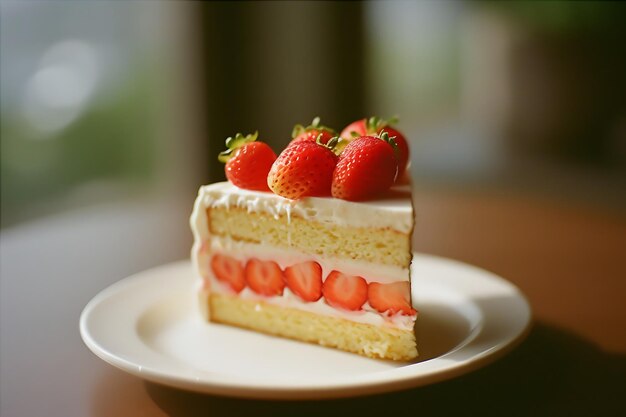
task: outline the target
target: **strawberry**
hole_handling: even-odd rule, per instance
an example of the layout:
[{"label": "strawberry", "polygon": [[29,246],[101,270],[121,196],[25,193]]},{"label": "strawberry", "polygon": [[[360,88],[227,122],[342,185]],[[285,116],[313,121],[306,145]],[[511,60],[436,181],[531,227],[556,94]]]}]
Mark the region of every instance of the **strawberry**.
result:
[{"label": "strawberry", "polygon": [[413,315],[417,312],[411,307],[410,300],[410,285],[408,281],[396,282],[388,284],[383,284],[375,282],[370,283],[368,287],[368,300],[371,307],[381,313],[389,312],[391,314],[401,313],[405,315]]},{"label": "strawberry", "polygon": [[368,119],[364,118],[353,122],[346,126],[340,133],[340,137],[347,140],[351,140],[357,137],[364,136],[368,135],[368,133],[375,133],[375,128],[373,131],[369,132],[367,126]]},{"label": "strawberry", "polygon": [[230,137],[226,139],[227,150],[220,153],[218,159],[225,164],[225,173],[228,180],[233,184],[239,188],[259,191],[269,191],[266,179],[269,171],[273,163],[276,159],[276,155],[266,143],[256,141],[259,132],[245,136],[238,132],[234,138]]},{"label": "strawberry", "polygon": [[398,167],[398,175],[400,178],[406,169],[409,159],[409,149],[407,141],[404,135],[390,126],[398,122],[396,117],[386,120],[374,116],[367,119],[361,119],[351,123],[342,130],[340,137],[345,140],[350,141],[361,136],[380,134],[384,131],[388,132],[389,137],[393,138],[397,145]]},{"label": "strawberry", "polygon": [[319,300],[322,295],[322,269],[318,262],[313,261],[309,261],[296,264],[286,268],[285,275],[286,284],[288,288],[306,302],[313,302]]},{"label": "strawberry", "polygon": [[275,262],[271,261],[263,261],[253,258],[252,258],[246,263],[245,272],[245,278],[248,285],[253,291],[260,295],[269,296],[282,295],[285,285],[283,276],[283,272]]},{"label": "strawberry", "polygon": [[381,129],[377,132],[380,136],[384,132],[386,132],[390,138],[393,138],[396,145],[396,155],[398,159],[398,179],[400,179],[406,171],[409,159],[409,149],[408,144],[404,135],[397,130],[391,127],[387,126]]},{"label": "strawberry", "polygon": [[310,141],[314,142],[318,140],[323,144],[327,144],[336,134],[335,130],[320,124],[320,117],[315,117],[310,125],[305,127],[299,124],[295,125],[292,132],[292,140],[290,144],[296,143],[302,141]]},{"label": "strawberry", "polygon": [[332,195],[337,198],[353,201],[365,200],[389,189],[395,180],[397,172],[397,162],[394,151],[394,142],[384,132],[381,137],[363,136],[355,139],[349,143],[340,155],[333,175],[332,186]]},{"label": "strawberry", "polygon": [[300,141],[288,146],[279,156],[273,164],[267,177],[267,184],[274,193],[289,199],[297,199],[308,196],[326,196],[330,194],[333,173],[337,161],[337,157],[332,150],[338,139],[334,138],[326,145],[310,141]]},{"label": "strawberry", "polygon": [[244,270],[241,264],[237,260],[226,255],[219,254],[215,254],[210,261],[211,268],[216,278],[220,281],[228,285],[238,294],[246,285],[244,275]]},{"label": "strawberry", "polygon": [[360,310],[363,305],[367,300],[367,283],[363,277],[346,275],[338,271],[333,270],[324,281],[322,289],[323,294],[327,302],[332,306],[337,308],[341,308],[354,311]]}]

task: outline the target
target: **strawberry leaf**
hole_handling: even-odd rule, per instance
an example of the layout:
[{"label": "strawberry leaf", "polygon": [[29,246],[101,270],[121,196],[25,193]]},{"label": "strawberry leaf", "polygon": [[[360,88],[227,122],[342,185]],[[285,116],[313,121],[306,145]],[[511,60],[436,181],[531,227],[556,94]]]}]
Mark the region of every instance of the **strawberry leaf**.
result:
[{"label": "strawberry leaf", "polygon": [[321,124],[321,120],[319,117],[315,117],[309,126],[305,126],[298,124],[295,125],[292,131],[292,139],[305,132],[316,130],[317,131],[325,131],[331,133],[332,135],[336,135],[336,132],[332,128],[325,126]]},{"label": "strawberry leaf", "polygon": [[319,145],[329,149],[330,151],[335,152],[335,148],[340,140],[341,138],[337,136],[335,136],[328,140],[328,141],[325,145],[322,141],[323,135],[321,132],[317,137],[316,142]]},{"label": "strawberry leaf", "polygon": [[398,123],[399,119],[398,116],[393,116],[388,119],[383,119],[377,116],[373,116],[365,120],[367,121],[365,122],[366,126],[366,132],[369,134],[374,134],[384,127],[393,125]]},{"label": "strawberry leaf", "polygon": [[305,132],[305,128],[304,126],[300,124],[296,124],[293,129],[292,132],[292,139],[296,137],[302,133]]},{"label": "strawberry leaf", "polygon": [[333,151],[336,155],[340,155],[343,151],[345,148],[351,141],[343,138],[339,137],[335,146],[334,147]]},{"label": "strawberry leaf", "polygon": [[233,157],[236,150],[249,143],[256,141],[258,137],[258,131],[254,132],[256,133],[249,134],[245,136],[241,133],[237,133],[234,137],[229,137],[225,140],[225,144],[228,150],[219,153],[218,158],[219,161],[225,163]]},{"label": "strawberry leaf", "polygon": [[397,145],[395,141],[395,136],[391,137],[390,138],[388,134],[386,131],[382,130],[380,134],[375,136],[377,137],[384,141],[392,146],[393,149],[397,156],[398,150]]}]

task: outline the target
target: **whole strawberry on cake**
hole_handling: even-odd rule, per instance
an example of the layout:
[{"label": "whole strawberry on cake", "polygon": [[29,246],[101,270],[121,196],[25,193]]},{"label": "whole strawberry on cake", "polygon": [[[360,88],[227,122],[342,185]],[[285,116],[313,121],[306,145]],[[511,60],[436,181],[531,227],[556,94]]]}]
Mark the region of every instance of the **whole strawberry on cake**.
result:
[{"label": "whole strawberry on cake", "polygon": [[338,135],[315,118],[309,126],[295,125],[291,140],[278,156],[254,134],[245,136],[240,134],[226,140],[227,150],[220,154],[228,181],[200,187],[191,218],[194,241],[192,260],[199,277],[200,306],[207,320],[348,351],[374,358],[408,360],[418,357],[414,329],[417,312],[411,304],[411,238],[414,222],[410,185],[405,178],[410,151],[405,137],[388,122],[375,117],[352,122]]}]

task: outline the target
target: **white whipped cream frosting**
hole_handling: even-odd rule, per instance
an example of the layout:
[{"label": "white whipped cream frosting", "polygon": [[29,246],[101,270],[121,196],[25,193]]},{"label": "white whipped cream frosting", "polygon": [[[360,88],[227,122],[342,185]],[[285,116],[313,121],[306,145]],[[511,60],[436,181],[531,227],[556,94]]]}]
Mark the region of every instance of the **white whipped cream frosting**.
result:
[{"label": "white whipped cream frosting", "polygon": [[[269,192],[262,192],[246,190],[236,187],[229,182],[221,182],[200,187],[191,221],[193,229],[199,215],[198,210],[202,210],[208,207],[232,207],[243,208],[250,212],[256,212],[267,213],[277,218],[285,214],[289,218],[294,215],[321,223],[330,223],[350,227],[387,228],[396,230],[402,233],[411,233],[413,225],[413,212],[411,199],[410,186],[396,186],[384,195],[376,200],[361,202],[353,202],[327,197],[308,197],[297,200],[290,200]],[[202,233],[203,229],[193,231]]]}]

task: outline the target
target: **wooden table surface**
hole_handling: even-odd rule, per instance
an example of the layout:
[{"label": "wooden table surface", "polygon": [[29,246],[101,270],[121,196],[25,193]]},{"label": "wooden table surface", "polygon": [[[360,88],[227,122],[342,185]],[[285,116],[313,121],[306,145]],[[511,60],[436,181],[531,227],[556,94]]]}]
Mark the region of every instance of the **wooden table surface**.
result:
[{"label": "wooden table surface", "polygon": [[449,257],[485,268],[512,281],[528,296],[536,321],[527,339],[509,355],[480,370],[450,381],[397,393],[319,402],[290,402],[247,400],[196,394],[149,383],[120,371],[100,360],[83,345],[78,332],[78,317],[84,305],[101,289],[131,273],[186,256],[190,242],[187,225],[188,204],[149,202],[117,204],[69,213],[3,231],[1,239],[0,413],[3,417],[64,416],[142,416],[299,415],[396,415],[593,416],[626,415],[626,222],[617,212],[588,206],[553,202],[527,196],[417,189],[415,198],[418,217],[414,245],[418,251]]}]

